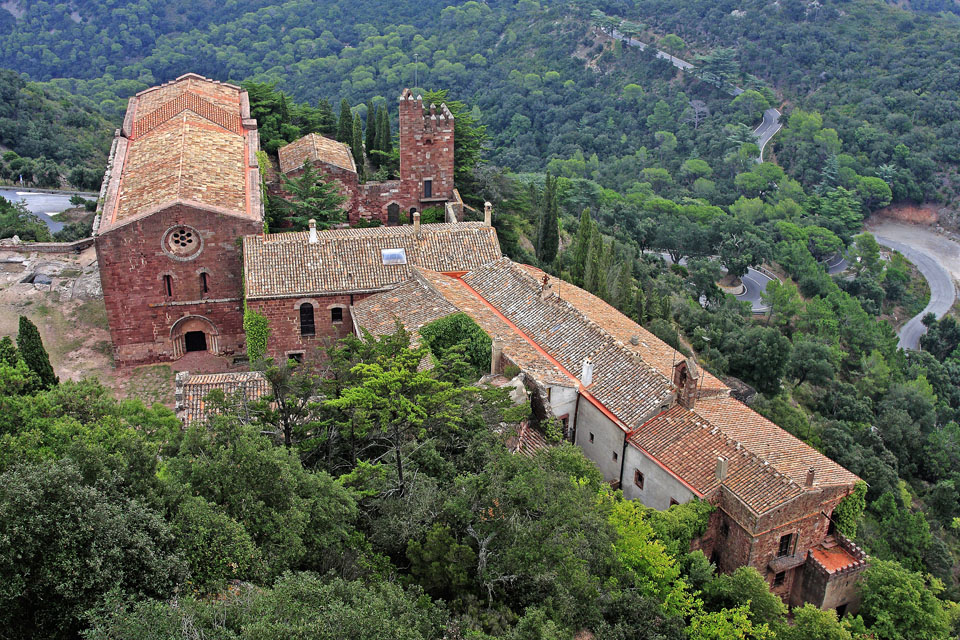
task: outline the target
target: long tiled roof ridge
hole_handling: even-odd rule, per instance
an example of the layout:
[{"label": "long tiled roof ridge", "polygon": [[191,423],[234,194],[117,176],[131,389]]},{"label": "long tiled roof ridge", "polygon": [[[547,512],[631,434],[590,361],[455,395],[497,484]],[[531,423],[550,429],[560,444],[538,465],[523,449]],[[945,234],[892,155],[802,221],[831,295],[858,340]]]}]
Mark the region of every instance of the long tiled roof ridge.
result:
[{"label": "long tiled roof ridge", "polygon": [[539,283],[528,273],[508,259],[492,262],[463,276],[463,281],[504,315],[575,377],[579,377],[586,357],[591,357],[594,365],[593,380],[587,391],[610,412],[626,431],[655,414],[663,404],[668,403],[674,387],[670,379],[625,348],[622,343],[575,307],[552,295],[543,300]]},{"label": "long tiled roof ridge", "polygon": [[[672,386],[672,380],[658,371],[627,346],[623,342],[585,314],[579,309],[561,296],[555,290],[542,302],[560,307],[566,312],[582,318],[591,329],[604,339],[604,343],[596,348],[587,356],[592,359],[602,353],[606,347],[610,347],[621,350],[625,355],[644,367],[652,374],[662,378]],[[500,260],[485,266],[492,268],[499,262],[506,264],[518,277],[529,285],[531,292],[539,294],[541,283],[519,265],[505,257]]]},{"label": "long tiled roof ridge", "polygon": [[310,133],[278,149],[277,153],[281,172],[288,173],[299,169],[309,162],[324,162],[348,171],[357,172],[356,164],[348,145],[316,133]]},{"label": "long tiled roof ridge", "polygon": [[[412,225],[388,227],[340,228],[317,232],[317,242],[309,243],[309,232],[291,232],[276,234],[248,236],[244,238],[244,255],[247,298],[293,297],[334,293],[366,293],[392,289],[409,279],[413,265],[440,272],[467,272],[502,257],[495,229],[480,222],[422,224],[419,231]],[[406,263],[384,262],[383,251],[403,250]]]}]

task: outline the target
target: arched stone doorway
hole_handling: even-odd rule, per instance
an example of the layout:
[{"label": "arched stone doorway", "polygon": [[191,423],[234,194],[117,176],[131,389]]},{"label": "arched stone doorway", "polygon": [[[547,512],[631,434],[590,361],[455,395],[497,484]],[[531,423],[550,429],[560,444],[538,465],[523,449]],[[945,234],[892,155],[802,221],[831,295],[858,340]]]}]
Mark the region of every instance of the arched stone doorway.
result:
[{"label": "arched stone doorway", "polygon": [[400,224],[399,214],[400,210],[399,204],[392,202],[387,207],[387,224],[390,226],[395,226]]},{"label": "arched stone doorway", "polygon": [[216,355],[220,354],[219,333],[215,325],[206,318],[201,316],[187,316],[178,320],[171,329],[171,338],[173,345],[173,358],[178,359],[188,352],[193,351],[208,351]]}]

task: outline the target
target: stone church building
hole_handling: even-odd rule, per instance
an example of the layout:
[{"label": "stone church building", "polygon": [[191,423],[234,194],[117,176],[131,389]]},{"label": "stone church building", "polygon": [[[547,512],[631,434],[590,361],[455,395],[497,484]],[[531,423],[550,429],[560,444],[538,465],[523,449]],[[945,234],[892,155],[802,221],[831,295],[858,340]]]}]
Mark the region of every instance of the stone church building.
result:
[{"label": "stone church building", "polygon": [[188,351],[207,351],[221,355],[244,353],[240,237],[263,232],[264,213],[256,152],[260,148],[255,120],[251,119],[247,93],[240,88],[188,74],[172,82],[140,92],[130,100],[122,128],[117,131],[101,193],[99,214],[94,233],[108,322],[117,363],[123,365],[175,360]]}]

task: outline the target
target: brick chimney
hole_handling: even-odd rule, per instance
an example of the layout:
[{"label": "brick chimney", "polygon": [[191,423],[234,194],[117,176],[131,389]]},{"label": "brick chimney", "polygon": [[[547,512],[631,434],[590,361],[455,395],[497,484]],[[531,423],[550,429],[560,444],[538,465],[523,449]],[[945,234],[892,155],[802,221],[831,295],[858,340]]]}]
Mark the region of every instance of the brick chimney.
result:
[{"label": "brick chimney", "polygon": [[415,234],[419,237],[421,230],[421,215],[419,211],[415,211],[412,213],[413,221],[413,225]]},{"label": "brick chimney", "polygon": [[812,465],[808,470],[806,475],[805,482],[805,487],[812,487],[814,483],[815,477],[815,469]]},{"label": "brick chimney", "polygon": [[583,362],[580,383],[585,387],[591,386],[593,379],[593,375],[594,365],[591,358],[587,357]]},{"label": "brick chimney", "polygon": [[318,244],[318,237],[316,223],[315,219],[309,219],[309,244]]},{"label": "brick chimney", "polygon": [[488,201],[484,205],[484,226],[492,226],[492,203]]},{"label": "brick chimney", "polygon": [[491,366],[490,373],[496,375],[499,371],[503,351],[502,342],[499,337],[495,337],[492,341],[491,346]]},{"label": "brick chimney", "polygon": [[549,275],[545,273],[541,282],[541,287],[540,296],[541,300],[546,300],[551,296],[552,292],[552,285],[550,281]]},{"label": "brick chimney", "polygon": [[677,400],[678,404],[688,409],[693,410],[696,402],[696,396],[698,391],[699,375],[697,364],[689,357],[677,363],[674,367],[673,383],[676,388]]},{"label": "brick chimney", "polygon": [[722,456],[718,456],[717,459],[715,471],[715,475],[718,482],[722,483],[725,479],[727,475],[729,462],[726,458]]}]

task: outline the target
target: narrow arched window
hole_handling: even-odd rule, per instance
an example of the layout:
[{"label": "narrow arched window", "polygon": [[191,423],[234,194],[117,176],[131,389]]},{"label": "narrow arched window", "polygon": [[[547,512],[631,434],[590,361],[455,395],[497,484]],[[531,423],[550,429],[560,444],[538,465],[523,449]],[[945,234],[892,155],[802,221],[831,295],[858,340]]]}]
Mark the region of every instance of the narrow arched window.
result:
[{"label": "narrow arched window", "polygon": [[331,323],[338,324],[343,322],[343,309],[340,307],[335,307],[331,309]]},{"label": "narrow arched window", "polygon": [[163,278],[165,295],[169,297],[172,296],[172,277],[169,275],[164,275]]},{"label": "narrow arched window", "polygon": [[305,303],[300,306],[300,331],[302,336],[311,336],[315,335],[315,321],[313,304]]},{"label": "narrow arched window", "polygon": [[208,274],[205,272],[200,272],[200,276],[202,291],[205,294],[209,292],[208,279]]}]

